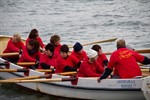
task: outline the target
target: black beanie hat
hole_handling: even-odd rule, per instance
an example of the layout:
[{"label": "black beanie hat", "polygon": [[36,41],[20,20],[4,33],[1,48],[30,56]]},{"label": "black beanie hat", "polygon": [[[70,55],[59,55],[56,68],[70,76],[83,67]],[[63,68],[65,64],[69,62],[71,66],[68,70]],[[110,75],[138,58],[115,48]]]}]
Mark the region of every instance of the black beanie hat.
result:
[{"label": "black beanie hat", "polygon": [[75,52],[79,52],[83,47],[79,42],[75,42],[77,43],[73,46]]}]

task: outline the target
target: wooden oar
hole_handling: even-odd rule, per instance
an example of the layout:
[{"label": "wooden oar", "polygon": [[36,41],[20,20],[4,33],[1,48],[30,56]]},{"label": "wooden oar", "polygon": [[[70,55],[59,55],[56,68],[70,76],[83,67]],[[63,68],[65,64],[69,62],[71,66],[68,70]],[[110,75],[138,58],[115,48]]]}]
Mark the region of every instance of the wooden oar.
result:
[{"label": "wooden oar", "polygon": [[46,75],[34,76],[29,76],[18,78],[12,78],[8,80],[22,80],[33,79],[44,78],[48,78],[52,75],[48,74]]},{"label": "wooden oar", "polygon": [[35,65],[35,62],[18,62],[17,65],[22,66],[26,66]]},{"label": "wooden oar", "polygon": [[71,72],[67,72],[57,73],[56,74],[65,76],[69,75],[73,75],[78,73],[75,71]]},{"label": "wooden oar", "polygon": [[[141,53],[150,53],[150,49],[143,49],[139,50],[135,50],[136,52]],[[111,52],[107,52],[103,54],[107,55],[111,55],[113,53]]]},{"label": "wooden oar", "polygon": [[[44,78],[48,78],[52,75],[48,74],[47,75],[33,76],[29,76],[18,78],[12,78],[9,80],[15,80],[13,79],[17,80],[20,80],[31,79]],[[53,74],[63,75],[64,76],[77,74],[77,72],[63,72],[61,73],[55,73]]]},{"label": "wooden oar", "polygon": [[[84,46],[94,44],[102,43],[107,42],[111,42],[116,40],[118,38],[111,38],[113,39],[102,40],[89,43],[82,44],[82,46]],[[69,48],[73,48],[73,46],[69,46]]]},{"label": "wooden oar", "polygon": [[37,69],[34,71],[45,72],[54,72],[50,69]]},{"label": "wooden oar", "polygon": [[19,55],[19,52],[15,52],[11,53],[4,53],[0,54],[0,58],[2,55],[3,57],[10,56],[15,56]]},{"label": "wooden oar", "polygon": [[145,49],[141,50],[135,50],[136,52],[141,53],[150,53],[150,49]]},{"label": "wooden oar", "polygon": [[0,83],[27,83],[40,82],[61,82],[68,81],[72,81],[76,80],[76,77],[72,78],[60,78],[46,79],[42,79],[28,80],[9,80],[11,79],[5,80],[0,80]]},{"label": "wooden oar", "polygon": [[28,69],[0,69],[0,72],[28,72]]}]

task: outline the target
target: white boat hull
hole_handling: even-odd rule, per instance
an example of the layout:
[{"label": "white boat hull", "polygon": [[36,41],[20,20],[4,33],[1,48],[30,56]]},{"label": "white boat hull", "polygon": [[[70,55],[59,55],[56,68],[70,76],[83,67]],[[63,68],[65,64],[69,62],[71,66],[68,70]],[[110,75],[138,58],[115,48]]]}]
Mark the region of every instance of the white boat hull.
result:
[{"label": "white boat hull", "polygon": [[[73,86],[71,82],[46,82],[28,83],[15,83],[17,84],[24,87],[37,91],[48,94],[58,96],[70,98],[85,99],[89,99],[108,100],[146,100],[143,92],[142,89],[143,82],[144,78],[136,79],[106,79],[101,81],[101,83],[96,82],[97,78],[79,78],[78,80],[78,84]],[[24,76],[24,73],[20,72],[15,72],[11,73],[5,72],[0,72],[0,77],[4,78],[5,79],[11,78],[20,77]],[[32,70],[30,70],[29,76],[41,75],[45,74],[43,72],[39,72]],[[22,68],[19,66],[11,63],[10,65],[10,69],[17,69]],[[53,73],[52,78],[65,77],[70,77],[68,76],[62,76],[54,74]],[[4,61],[1,57],[0,59],[0,63],[4,63]],[[0,66],[0,68],[5,68],[5,66]],[[150,98],[146,99],[149,100],[149,99]]]}]

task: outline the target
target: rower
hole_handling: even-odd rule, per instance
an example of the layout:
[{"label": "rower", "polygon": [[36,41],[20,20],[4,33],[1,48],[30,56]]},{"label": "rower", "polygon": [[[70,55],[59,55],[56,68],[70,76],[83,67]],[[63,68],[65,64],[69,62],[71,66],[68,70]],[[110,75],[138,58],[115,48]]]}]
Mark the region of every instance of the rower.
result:
[{"label": "rower", "polygon": [[117,41],[117,50],[112,53],[110,57],[110,60],[107,67],[104,72],[103,75],[98,78],[98,82],[99,82],[103,79],[107,78],[110,75],[114,68],[116,69],[115,75],[116,75],[120,78],[133,78],[137,76],[142,76],[142,73],[140,68],[138,64],[136,63],[138,62],[144,64],[150,64],[150,59],[145,56],[141,55],[135,51],[133,50],[129,50],[131,49],[126,48],[126,45],[125,40],[121,39]]},{"label": "rower", "polygon": [[[8,42],[6,47],[4,51],[2,52],[4,53],[8,53],[19,52],[17,53],[21,54],[24,47],[24,43],[21,41],[21,37],[19,33],[15,33],[10,39]],[[14,63],[18,62],[19,56],[20,55],[17,55],[15,56],[2,57],[6,60]]]}]

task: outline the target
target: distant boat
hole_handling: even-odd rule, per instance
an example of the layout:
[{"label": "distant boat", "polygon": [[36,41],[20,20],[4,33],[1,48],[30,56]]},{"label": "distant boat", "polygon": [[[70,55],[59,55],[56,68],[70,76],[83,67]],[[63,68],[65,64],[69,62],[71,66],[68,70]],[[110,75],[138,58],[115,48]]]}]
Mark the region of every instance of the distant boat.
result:
[{"label": "distant boat", "polygon": [[[126,79],[105,79],[100,82],[102,83],[98,83],[96,77],[82,78],[78,78],[77,83],[78,84],[71,84],[76,81],[72,81],[71,83],[71,80],[65,81],[64,82],[60,80],[61,81],[45,82],[40,81],[35,82],[23,83],[17,82],[15,83],[26,88],[30,89],[44,93],[56,96],[71,98],[82,99],[89,99],[108,100],[150,100],[150,72],[146,69],[143,70],[144,77],[140,78]],[[16,78],[20,78],[25,77],[25,73],[23,72],[0,72],[0,77],[2,77],[4,79]],[[24,68],[20,66],[12,63],[11,62],[9,66],[5,66],[5,60],[2,58],[0,58],[0,69],[20,69]],[[8,39],[9,41],[10,36],[0,36],[0,54],[5,49]],[[39,72],[35,70],[30,69],[28,73],[28,76],[38,76],[45,75],[45,72]],[[52,74],[51,80],[52,79],[71,79],[70,76],[64,76],[56,74]],[[39,80],[47,80],[44,78],[40,79]],[[39,79],[31,79],[33,80],[37,80]],[[1,79],[0,82],[2,81]]]}]

